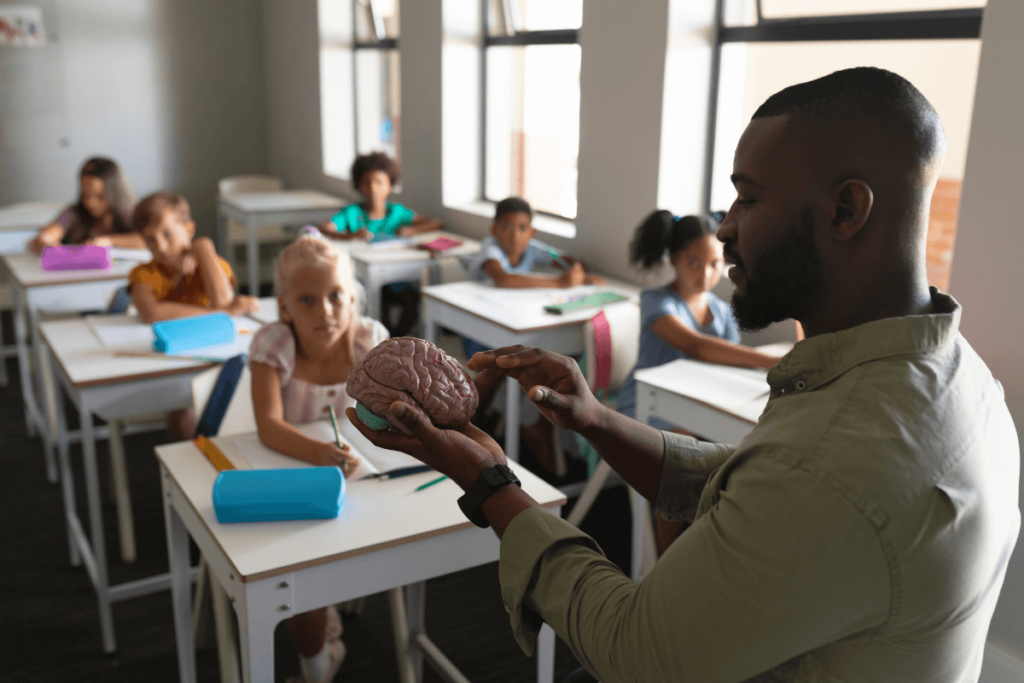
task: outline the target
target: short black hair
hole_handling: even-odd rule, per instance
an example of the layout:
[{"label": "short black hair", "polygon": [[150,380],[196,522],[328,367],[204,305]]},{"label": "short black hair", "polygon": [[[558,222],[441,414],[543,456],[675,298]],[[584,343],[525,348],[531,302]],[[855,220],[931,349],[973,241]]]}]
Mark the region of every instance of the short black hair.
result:
[{"label": "short black hair", "polygon": [[533,211],[531,206],[524,198],[513,196],[500,201],[496,205],[494,221],[496,221],[501,217],[510,213],[521,212],[527,213],[532,219],[533,215]]},{"label": "short black hair", "polygon": [[373,171],[381,171],[387,174],[393,187],[401,179],[401,169],[398,163],[383,152],[374,152],[369,154],[357,156],[350,169],[351,181],[354,188],[358,190],[362,177],[367,173]]},{"label": "short black hair", "polygon": [[890,71],[873,67],[857,67],[838,71],[817,79],[787,87],[768,98],[755,112],[752,118],[757,119],[784,115],[789,117],[784,134],[796,133],[818,124],[830,124],[854,120],[865,123],[873,131],[884,131],[895,137],[918,164],[926,164],[945,148],[945,140],[938,114],[924,95],[906,79]]}]

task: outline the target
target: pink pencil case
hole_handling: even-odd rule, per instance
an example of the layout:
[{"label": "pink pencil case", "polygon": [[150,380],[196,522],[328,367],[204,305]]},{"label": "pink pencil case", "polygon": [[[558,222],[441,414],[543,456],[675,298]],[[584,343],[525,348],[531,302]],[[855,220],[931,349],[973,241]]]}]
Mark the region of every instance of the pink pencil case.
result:
[{"label": "pink pencil case", "polygon": [[43,251],[41,265],[44,271],[88,270],[106,270],[112,268],[111,251],[110,247],[94,245],[62,245],[46,247]]},{"label": "pink pencil case", "polygon": [[419,245],[419,248],[431,251],[444,251],[452,248],[461,245],[461,241],[455,239],[444,237],[440,237],[432,241]]}]

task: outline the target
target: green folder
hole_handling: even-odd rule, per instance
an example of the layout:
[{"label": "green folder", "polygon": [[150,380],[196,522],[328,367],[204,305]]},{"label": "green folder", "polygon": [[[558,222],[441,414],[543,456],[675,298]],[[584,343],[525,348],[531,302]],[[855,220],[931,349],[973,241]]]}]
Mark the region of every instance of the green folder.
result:
[{"label": "green folder", "polygon": [[610,303],[627,300],[627,297],[622,296],[613,292],[594,292],[592,294],[561,303],[548,305],[544,307],[545,311],[551,313],[560,315],[564,313],[590,308],[595,308]]}]

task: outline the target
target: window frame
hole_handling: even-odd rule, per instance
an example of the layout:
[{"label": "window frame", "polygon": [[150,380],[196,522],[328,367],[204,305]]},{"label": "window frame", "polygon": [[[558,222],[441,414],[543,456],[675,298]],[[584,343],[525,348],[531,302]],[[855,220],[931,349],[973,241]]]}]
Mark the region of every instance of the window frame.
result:
[{"label": "window frame", "polygon": [[[369,41],[360,41],[358,34],[358,24],[359,0],[352,0],[352,79],[353,95],[352,99],[353,113],[353,149],[356,157],[360,156],[359,145],[359,91],[358,64],[357,54],[361,50],[376,50],[380,51],[399,50],[399,38],[387,38],[382,17],[377,13],[372,0],[368,0],[367,7],[371,15],[371,23],[373,27],[376,39]],[[396,151],[396,156],[401,156],[400,146]],[[401,28],[401,22],[399,18],[399,36]]]},{"label": "window frame", "polygon": [[[579,45],[579,29],[521,30],[519,18],[515,10],[515,0],[480,0],[482,41],[480,71],[480,133],[479,188],[478,195],[481,201],[494,203],[499,200],[490,199],[486,194],[487,138],[487,50],[491,47],[543,45]],[[506,30],[505,35],[491,35],[488,18],[490,5],[497,2],[501,4],[505,14]],[[571,218],[533,207],[534,213],[553,218],[560,221],[576,222],[578,215]]]},{"label": "window frame", "polygon": [[727,26],[724,21],[726,0],[716,0],[715,15],[715,43],[712,55],[710,91],[705,156],[705,169],[702,192],[702,202],[705,213],[712,211],[711,202],[721,70],[721,50],[724,43],[813,42],[969,39],[980,39],[984,7],[951,9],[797,17],[780,19],[767,19],[762,16],[761,0],[755,0],[756,23],[749,26]]}]

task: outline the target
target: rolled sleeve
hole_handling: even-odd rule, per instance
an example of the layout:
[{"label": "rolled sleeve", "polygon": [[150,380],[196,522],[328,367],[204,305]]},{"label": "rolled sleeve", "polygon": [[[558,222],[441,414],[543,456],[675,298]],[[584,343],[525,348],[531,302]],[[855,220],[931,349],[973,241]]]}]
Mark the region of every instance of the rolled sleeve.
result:
[{"label": "rolled sleeve", "polygon": [[692,437],[663,431],[664,443],[664,460],[656,506],[666,519],[677,521],[694,519],[701,495],[712,474],[731,456],[735,449],[731,446],[699,441]]},{"label": "rolled sleeve", "polygon": [[[567,546],[576,546],[588,549],[587,555],[603,558],[603,553],[595,541],[590,537],[561,519],[538,507],[518,514],[507,528],[501,543],[499,567],[499,577],[504,605],[510,618],[514,636],[525,653],[529,656],[533,655],[537,635],[543,623],[542,619],[525,599],[535,584],[536,574],[542,570],[545,556]],[[567,577],[570,587],[573,578]]]}]

